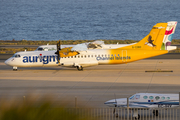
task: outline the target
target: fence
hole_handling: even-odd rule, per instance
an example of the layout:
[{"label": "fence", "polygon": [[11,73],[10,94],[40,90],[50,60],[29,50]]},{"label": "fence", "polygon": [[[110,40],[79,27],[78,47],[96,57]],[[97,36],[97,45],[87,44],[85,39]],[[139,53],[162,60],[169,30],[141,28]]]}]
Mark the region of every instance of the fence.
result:
[{"label": "fence", "polygon": [[166,108],[150,109],[152,110],[146,109],[129,109],[129,115],[127,114],[128,112],[126,108],[91,108],[67,108],[69,109],[65,109],[70,113],[72,112],[77,114],[82,118],[87,118],[91,120],[134,120],[138,119],[138,118],[134,117],[133,116],[134,110],[137,110],[139,115],[139,118],[139,120],[180,120],[179,113],[180,115],[180,108]]}]

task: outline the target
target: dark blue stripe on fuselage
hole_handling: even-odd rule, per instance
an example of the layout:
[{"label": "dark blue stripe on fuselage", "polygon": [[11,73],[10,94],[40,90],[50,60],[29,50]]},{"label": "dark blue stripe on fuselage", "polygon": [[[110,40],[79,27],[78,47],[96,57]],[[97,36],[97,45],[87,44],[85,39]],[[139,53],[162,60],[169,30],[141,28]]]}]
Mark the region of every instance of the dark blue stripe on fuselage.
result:
[{"label": "dark blue stripe on fuselage", "polygon": [[179,102],[134,102],[132,103],[141,104],[152,104],[150,105],[154,104],[158,104],[169,105],[169,104],[174,105],[179,105]]}]

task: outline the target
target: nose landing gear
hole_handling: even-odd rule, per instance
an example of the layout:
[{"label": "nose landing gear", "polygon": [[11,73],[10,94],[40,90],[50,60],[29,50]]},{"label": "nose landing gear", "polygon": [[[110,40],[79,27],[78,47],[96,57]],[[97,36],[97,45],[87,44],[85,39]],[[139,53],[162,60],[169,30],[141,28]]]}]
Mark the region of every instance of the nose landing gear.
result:
[{"label": "nose landing gear", "polygon": [[17,71],[17,67],[13,66],[13,71]]}]

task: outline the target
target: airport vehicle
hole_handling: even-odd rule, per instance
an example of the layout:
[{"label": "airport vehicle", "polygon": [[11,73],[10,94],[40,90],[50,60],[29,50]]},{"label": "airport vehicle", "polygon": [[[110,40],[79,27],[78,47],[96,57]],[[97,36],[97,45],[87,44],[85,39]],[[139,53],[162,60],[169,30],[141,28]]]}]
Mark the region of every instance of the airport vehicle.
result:
[{"label": "airport vehicle", "polygon": [[113,99],[105,102],[104,104],[110,107],[114,107],[114,113],[117,116],[118,116],[118,113],[115,113],[116,111],[115,112],[116,107],[120,107],[127,108],[127,100],[129,100],[129,110],[132,110],[133,112],[133,117],[137,118],[138,120],[140,117],[139,113],[138,115],[138,110],[145,108],[153,111],[153,114],[156,116],[158,116],[158,110],[154,110],[152,109],[159,108],[167,108],[178,107],[179,105],[179,94],[167,94],[149,93],[137,93],[128,98]]},{"label": "airport vehicle", "polygon": [[[168,53],[167,46],[162,49],[162,45],[167,43],[163,42],[165,36],[166,30],[167,27],[174,28],[172,32],[168,32],[167,36],[172,34],[175,29],[175,27],[177,23],[175,20],[170,26],[168,23],[159,23],[155,24],[149,34],[147,36],[137,43],[123,47],[118,48],[114,49],[87,49],[87,47],[79,46],[78,46],[71,48],[63,48],[61,49],[60,41],[58,42],[57,47],[57,51],[36,51],[18,52],[12,57],[5,61],[5,64],[12,66],[13,66],[13,70],[17,70],[17,67],[39,67],[52,66],[56,66],[60,65],[66,67],[74,67],[81,71],[85,67],[98,65],[105,64],[122,64],[131,62],[147,58],[164,54]],[[89,44],[93,48],[94,45]],[[171,50],[175,49],[176,48],[172,48]]]}]

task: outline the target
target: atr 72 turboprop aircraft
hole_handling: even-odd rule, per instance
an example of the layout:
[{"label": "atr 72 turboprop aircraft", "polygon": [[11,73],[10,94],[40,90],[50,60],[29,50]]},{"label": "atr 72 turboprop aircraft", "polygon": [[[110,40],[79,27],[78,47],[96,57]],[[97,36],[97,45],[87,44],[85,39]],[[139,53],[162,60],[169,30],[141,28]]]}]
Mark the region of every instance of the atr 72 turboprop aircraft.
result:
[{"label": "atr 72 turboprop aircraft", "polygon": [[[57,51],[37,51],[19,52],[15,54],[14,55],[14,56],[5,61],[5,64],[12,66],[13,66],[13,70],[17,70],[17,67],[36,67],[53,66],[57,66],[59,65],[67,67],[75,67],[79,70],[83,70],[83,67],[85,67],[104,64],[122,64],[131,62],[147,58],[164,54],[168,53],[169,44],[166,44],[168,39],[169,43],[171,42],[177,23],[176,21],[170,21],[172,22],[164,23],[159,23],[155,24],[149,34],[147,36],[137,43],[127,46],[114,49],[88,49],[82,50],[84,49],[70,48],[65,48],[61,49],[60,40],[57,46]],[[171,46],[170,50],[173,50],[177,48],[172,47]]]},{"label": "atr 72 turboprop aircraft", "polygon": [[[153,110],[153,113],[154,115],[158,116],[158,110],[154,110],[152,109],[159,108],[167,108],[178,107],[179,105],[179,94],[166,94],[148,93],[139,93],[132,95],[129,99],[129,109],[133,111],[133,117],[138,118],[139,120],[140,116],[138,113],[138,110],[141,109],[146,108],[150,110]],[[116,111],[115,112],[116,107],[128,108],[127,107],[127,98],[122,98],[120,99],[113,99],[105,102],[104,104],[110,107],[114,107],[114,113],[117,116],[118,116],[118,113],[115,113]]]}]

